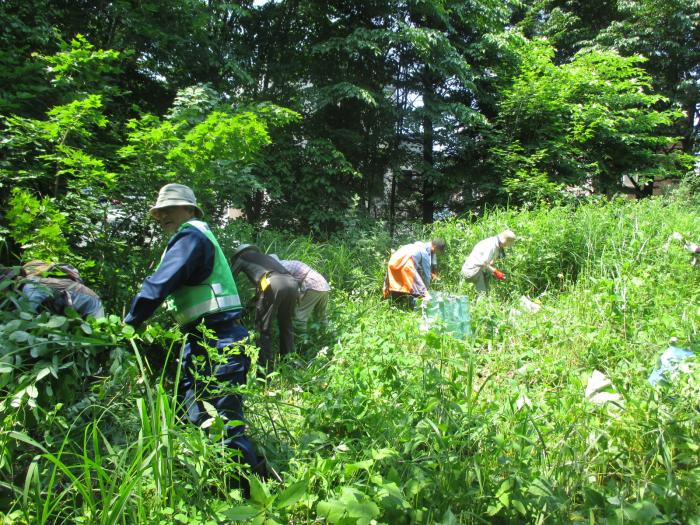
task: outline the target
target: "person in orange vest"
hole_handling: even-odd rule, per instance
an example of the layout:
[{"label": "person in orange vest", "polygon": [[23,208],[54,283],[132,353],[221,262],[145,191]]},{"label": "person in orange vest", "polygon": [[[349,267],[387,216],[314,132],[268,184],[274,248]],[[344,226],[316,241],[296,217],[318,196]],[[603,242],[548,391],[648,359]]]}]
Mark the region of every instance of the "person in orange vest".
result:
[{"label": "person in orange vest", "polygon": [[392,254],[389,261],[385,278],[383,292],[384,298],[391,298],[407,302],[411,306],[415,306],[416,297],[429,298],[429,288],[432,276],[437,273],[437,255],[445,252],[446,246],[444,239],[437,238],[427,242],[419,241],[401,247]]}]

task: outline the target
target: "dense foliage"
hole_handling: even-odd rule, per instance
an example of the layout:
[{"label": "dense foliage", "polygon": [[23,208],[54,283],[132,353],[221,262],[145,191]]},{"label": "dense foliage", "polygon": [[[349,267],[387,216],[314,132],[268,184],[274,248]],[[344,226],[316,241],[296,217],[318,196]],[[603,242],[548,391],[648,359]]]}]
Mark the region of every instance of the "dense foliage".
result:
[{"label": "dense foliage", "polygon": [[[698,463],[700,368],[692,361],[680,376],[655,388],[646,382],[656,359],[674,337],[679,345],[695,350],[700,318],[697,306],[700,277],[680,243],[669,239],[675,230],[692,237],[700,220],[697,200],[614,201],[518,212],[493,210],[477,221],[451,220],[437,223],[422,235],[442,235],[450,244],[438,289],[470,294],[474,339],[462,340],[419,330],[420,314],[393,307],[379,299],[384,263],[392,242],[380,230],[320,244],[262,231],[255,240],[272,253],[306,260],[327,274],[334,287],[329,330],[312,332],[274,374],[263,381],[250,376],[245,392],[251,434],[285,482],[253,483],[251,501],[242,501],[236,487],[237,463],[216,445],[217,420],[206,431],[181,423],[174,392],[180,336],[153,325],[138,335],[114,317],[91,323],[68,317],[26,314],[10,289],[4,289],[0,333],[2,340],[2,456],[0,464],[2,506],[6,523],[221,523],[251,520],[255,523],[500,523],[698,523],[700,484]],[[478,301],[458,278],[461,261],[475,241],[508,225],[521,236],[503,265],[509,279]],[[605,373],[623,398],[619,404],[595,405],[585,399],[586,380],[595,368]],[[218,232],[226,252],[242,232],[230,227]],[[543,308],[535,315],[521,309],[520,296],[535,298]]]},{"label": "dense foliage", "polygon": [[[671,125],[682,113],[668,110],[660,111],[655,109],[664,97],[645,93],[650,86],[650,77],[635,64],[642,61],[641,57],[622,57],[615,53],[595,51],[581,52],[569,63],[559,66],[553,64],[554,47],[542,41],[524,43],[522,64],[510,87],[504,91],[498,123],[503,130],[503,146],[493,147],[495,161],[505,175],[504,184],[513,201],[518,202],[560,198],[566,186],[579,187],[589,184],[601,193],[609,194],[619,190],[621,172],[633,180],[640,195],[647,182],[683,171],[683,155],[673,149],[674,139],[657,133],[659,127]],[[690,160],[686,159],[686,169],[690,169]]]},{"label": "dense foliage", "polygon": [[[162,181],[176,179],[200,189],[209,212],[218,218],[228,205],[244,210],[249,222],[324,235],[350,227],[358,218],[385,219],[393,233],[406,218],[431,222],[437,216],[498,203],[558,198],[564,186],[611,194],[622,190],[623,176],[630,182],[626,190],[640,196],[650,194],[652,180],[680,178],[690,170],[697,147],[700,20],[697,0],[626,2],[493,1],[411,0],[353,2],[243,1],[56,2],[7,0],[0,7],[0,21],[5,29],[0,61],[0,103],[1,119],[0,200],[4,208],[27,206],[43,227],[50,218],[55,227],[41,230],[41,239],[61,232],[71,248],[109,239],[142,246],[147,235],[141,223],[143,202]],[[14,229],[12,214],[3,212],[0,225],[4,262],[10,262],[27,243],[25,228]],[[108,203],[123,203],[119,214],[136,220],[120,221],[118,233],[106,233],[104,217],[114,214]],[[76,233],[73,222],[81,222],[88,231]],[[61,214],[76,218],[61,224]]]},{"label": "dense foliage", "polygon": [[[322,523],[700,523],[698,452],[700,373],[692,362],[680,379],[652,389],[645,379],[671,337],[697,351],[699,277],[680,244],[668,240],[675,229],[692,239],[699,226],[697,166],[700,113],[700,0],[407,0],[325,1],[123,0],[4,0],[0,10],[0,264],[13,265],[35,258],[74,263],[113,315],[97,321],[31,312],[10,280],[0,285],[0,518],[5,523]],[[239,240],[312,265],[328,276],[334,286],[330,329],[314,331],[300,341],[300,352],[263,381],[252,374],[245,388],[252,435],[284,481],[252,481],[252,499],[241,499],[239,464],[215,443],[223,423],[213,415],[203,430],[182,423],[175,390],[182,337],[162,313],[139,334],[121,322],[129,300],[162,251],[163,239],[146,214],[160,186],[170,181],[191,185],[227,254]],[[462,340],[418,331],[419,313],[398,310],[379,300],[385,262],[392,248],[421,236],[442,235],[450,244],[436,288],[463,294],[458,269],[474,242],[508,225],[522,238],[504,264],[508,280],[485,298],[470,297],[474,339]],[[625,402],[597,407],[583,399],[587,378],[595,368],[608,375]],[[649,197],[656,183],[683,180],[683,193],[671,198],[623,202],[616,194]],[[534,316],[519,309],[521,294],[540,300],[542,310]]]}]

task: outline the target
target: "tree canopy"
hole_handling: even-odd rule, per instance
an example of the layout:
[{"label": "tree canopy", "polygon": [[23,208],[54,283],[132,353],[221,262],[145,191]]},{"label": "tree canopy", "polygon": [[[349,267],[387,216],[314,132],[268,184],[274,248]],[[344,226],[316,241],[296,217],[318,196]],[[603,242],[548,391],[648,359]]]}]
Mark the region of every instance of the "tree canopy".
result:
[{"label": "tree canopy", "polygon": [[566,199],[582,190],[610,195],[624,190],[640,197],[650,193],[653,180],[681,178],[691,172],[698,153],[700,26],[698,0],[582,2],[547,0],[522,2],[429,0],[348,2],[248,1],[53,2],[8,0],[0,5],[0,20],[5,28],[0,64],[1,157],[0,194],[5,212],[0,219],[4,262],[53,250],[85,256],[109,237],[111,245],[144,246],[150,237],[144,209],[161,183],[177,180],[192,185],[215,222],[230,208],[240,209],[249,223],[326,236],[364,220],[384,220],[391,233],[405,220],[432,221],[435,217],[478,210],[496,204]]}]

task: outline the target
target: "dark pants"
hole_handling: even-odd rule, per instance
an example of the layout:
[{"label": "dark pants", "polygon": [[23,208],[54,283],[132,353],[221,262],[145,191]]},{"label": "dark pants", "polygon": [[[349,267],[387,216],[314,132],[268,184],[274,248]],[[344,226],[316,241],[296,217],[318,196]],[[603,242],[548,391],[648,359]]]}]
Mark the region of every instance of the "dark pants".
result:
[{"label": "dark pants", "polygon": [[297,281],[291,275],[272,272],[266,277],[270,284],[265,291],[258,290],[256,301],[256,330],[259,334],[258,345],[260,349],[259,364],[269,370],[271,366],[274,356],[272,349],[272,322],[276,316],[280,335],[279,354],[284,355],[294,351],[293,317],[299,294]]},{"label": "dark pants", "polygon": [[[241,454],[241,461],[255,467],[259,462],[252,443],[245,434],[243,407],[241,394],[230,391],[236,386],[245,384],[247,371],[250,365],[250,358],[244,354],[228,356],[225,363],[212,362],[203,346],[203,340],[190,332],[184,351],[182,377],[179,391],[180,399],[187,413],[188,418],[193,424],[200,425],[211,417],[203,406],[203,401],[210,403],[216,410],[218,415],[226,421],[224,441],[225,446],[239,450]],[[235,342],[245,339],[248,335],[247,329],[239,324],[226,329],[216,331],[217,339],[206,339],[206,345],[213,348],[222,349]]]},{"label": "dark pants", "polygon": [[417,303],[417,299],[412,295],[404,292],[390,291],[389,294],[389,299],[391,303],[404,308],[409,309],[414,309]]}]

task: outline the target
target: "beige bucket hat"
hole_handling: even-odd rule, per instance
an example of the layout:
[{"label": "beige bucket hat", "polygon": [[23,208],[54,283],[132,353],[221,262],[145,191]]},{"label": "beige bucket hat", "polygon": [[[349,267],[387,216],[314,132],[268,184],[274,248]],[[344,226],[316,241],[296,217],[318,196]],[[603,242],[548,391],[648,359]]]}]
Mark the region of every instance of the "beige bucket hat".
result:
[{"label": "beige bucket hat", "polygon": [[162,187],[159,191],[156,203],[148,212],[153,215],[154,210],[174,206],[189,206],[194,208],[195,214],[198,218],[202,218],[204,214],[202,210],[198,207],[194,193],[190,187],[181,184],[171,183]]},{"label": "beige bucket hat", "polygon": [[516,236],[514,232],[510,229],[506,229],[498,234],[499,241],[502,245],[509,246],[513,244],[516,240]]}]

